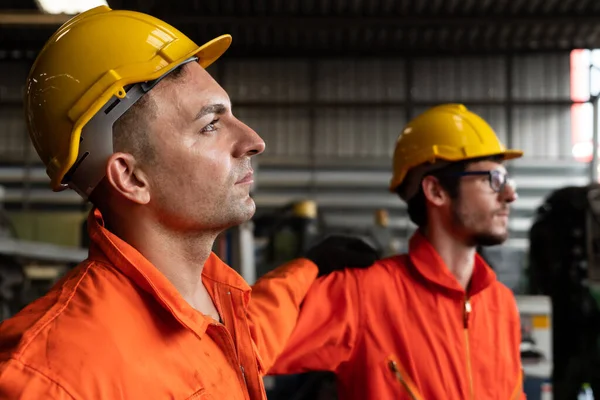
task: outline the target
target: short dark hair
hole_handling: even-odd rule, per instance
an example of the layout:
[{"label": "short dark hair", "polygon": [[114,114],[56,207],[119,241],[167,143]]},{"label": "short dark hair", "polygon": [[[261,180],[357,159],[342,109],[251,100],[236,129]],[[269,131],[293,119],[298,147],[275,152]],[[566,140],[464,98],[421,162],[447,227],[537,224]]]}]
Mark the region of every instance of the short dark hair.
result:
[{"label": "short dark hair", "polygon": [[153,158],[154,152],[149,139],[149,123],[155,118],[157,111],[157,107],[155,101],[147,94],[143,96],[124,113],[115,123],[113,127],[113,146],[115,152],[126,152],[131,154],[140,160],[149,161]]},{"label": "short dark hair", "polygon": [[[470,164],[483,161],[502,161],[502,156],[491,156],[461,161],[453,163],[439,169],[434,170],[424,175],[421,180],[427,176],[434,176],[439,182],[441,186],[453,200],[458,197],[461,178],[458,174],[465,171]],[[417,193],[407,201],[407,212],[411,221],[419,227],[425,227],[427,224],[427,214],[426,199],[422,187],[421,182],[419,182]],[[397,193],[400,194],[402,185],[397,189]]]},{"label": "short dark hair", "polygon": [[[126,111],[113,125],[113,146],[115,151],[122,151],[127,152],[146,162],[152,162],[154,155],[154,150],[150,142],[148,134],[149,130],[149,123],[156,117],[157,107],[155,100],[146,93]],[[185,64],[170,72],[164,77],[163,81],[178,81],[183,77]]]}]

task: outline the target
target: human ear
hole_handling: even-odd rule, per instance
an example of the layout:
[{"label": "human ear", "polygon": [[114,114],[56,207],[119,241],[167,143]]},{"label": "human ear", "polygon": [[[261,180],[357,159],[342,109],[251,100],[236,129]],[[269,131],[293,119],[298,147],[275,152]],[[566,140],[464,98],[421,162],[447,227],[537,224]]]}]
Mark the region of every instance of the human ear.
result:
[{"label": "human ear", "polygon": [[110,185],[119,193],[124,197],[133,202],[139,204],[147,204],[150,200],[150,186],[146,175],[139,166],[139,164],[133,155],[126,153],[119,152],[114,154],[109,158],[106,169],[106,176]]},{"label": "human ear", "polygon": [[437,206],[441,206],[445,204],[449,198],[447,193],[440,184],[438,179],[432,176],[427,176],[422,179],[421,185],[425,198],[431,203]]}]

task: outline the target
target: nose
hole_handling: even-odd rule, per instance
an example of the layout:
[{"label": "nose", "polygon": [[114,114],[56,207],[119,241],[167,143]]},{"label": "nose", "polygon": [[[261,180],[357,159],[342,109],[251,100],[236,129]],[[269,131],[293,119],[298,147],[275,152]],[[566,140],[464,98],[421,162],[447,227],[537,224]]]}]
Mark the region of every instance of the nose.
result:
[{"label": "nose", "polygon": [[500,193],[500,195],[503,201],[507,203],[511,203],[517,200],[518,196],[515,182],[511,180],[510,180],[508,181],[507,181],[503,188],[503,189]]},{"label": "nose", "polygon": [[237,120],[238,139],[234,157],[242,157],[247,156],[249,157],[260,154],[265,150],[266,145],[263,139],[251,128],[240,120]]}]

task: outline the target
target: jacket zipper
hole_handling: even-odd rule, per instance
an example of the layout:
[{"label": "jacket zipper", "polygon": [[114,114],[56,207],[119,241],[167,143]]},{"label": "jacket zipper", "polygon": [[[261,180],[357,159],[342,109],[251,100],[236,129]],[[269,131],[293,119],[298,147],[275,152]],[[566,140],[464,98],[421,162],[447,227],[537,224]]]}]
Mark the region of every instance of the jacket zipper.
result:
[{"label": "jacket zipper", "polygon": [[471,303],[469,298],[465,297],[464,305],[463,320],[464,332],[466,347],[467,374],[469,384],[469,389],[470,399],[474,399],[474,389],[472,372],[470,351],[469,336],[468,327],[469,329],[469,318],[472,311]]},{"label": "jacket zipper", "polygon": [[390,369],[394,374],[397,380],[400,382],[407,392],[412,400],[420,400],[420,397],[417,397],[417,396],[412,390],[409,385],[404,378],[401,373],[397,363],[395,360],[390,360],[388,364]]}]

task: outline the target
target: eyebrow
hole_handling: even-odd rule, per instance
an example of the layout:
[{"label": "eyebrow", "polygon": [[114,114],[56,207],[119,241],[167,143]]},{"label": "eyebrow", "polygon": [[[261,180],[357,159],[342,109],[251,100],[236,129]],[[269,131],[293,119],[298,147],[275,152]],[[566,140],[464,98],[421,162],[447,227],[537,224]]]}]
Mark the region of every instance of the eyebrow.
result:
[{"label": "eyebrow", "polygon": [[227,109],[227,107],[223,104],[212,104],[202,107],[201,109],[194,119],[195,120],[197,120],[207,115],[212,114],[216,114],[220,115],[225,113]]}]

